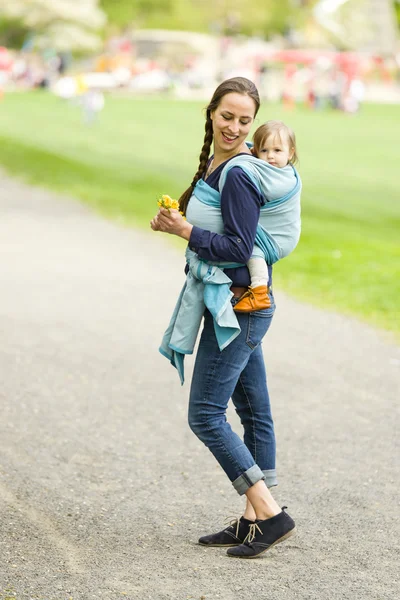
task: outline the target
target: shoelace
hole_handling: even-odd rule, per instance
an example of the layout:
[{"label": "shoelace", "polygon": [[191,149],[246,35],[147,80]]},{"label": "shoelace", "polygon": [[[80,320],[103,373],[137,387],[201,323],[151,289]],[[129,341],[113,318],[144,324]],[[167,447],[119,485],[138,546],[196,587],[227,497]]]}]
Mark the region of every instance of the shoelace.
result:
[{"label": "shoelace", "polygon": [[232,517],[228,517],[225,521],[225,524],[228,524],[228,527],[236,527],[236,531],[235,534],[237,538],[238,536],[240,524],[240,518],[242,517],[236,517],[230,516]]},{"label": "shoelace", "polygon": [[[258,530],[261,534],[263,533],[261,529],[259,527],[257,523],[250,524],[249,531],[249,532],[246,537],[244,541],[244,542],[251,543],[254,539],[256,534],[256,530]],[[283,506],[281,511],[285,511],[287,508],[287,506]]]},{"label": "shoelace", "polygon": [[244,541],[244,543],[252,543],[252,542],[254,539],[256,534],[256,530],[258,530],[262,535],[262,531],[257,524],[258,523],[254,523],[249,526],[249,532],[246,537]]},{"label": "shoelace", "polygon": [[251,287],[249,287],[245,293],[240,297],[240,300],[246,298],[251,297],[249,298],[254,299],[254,294]]}]

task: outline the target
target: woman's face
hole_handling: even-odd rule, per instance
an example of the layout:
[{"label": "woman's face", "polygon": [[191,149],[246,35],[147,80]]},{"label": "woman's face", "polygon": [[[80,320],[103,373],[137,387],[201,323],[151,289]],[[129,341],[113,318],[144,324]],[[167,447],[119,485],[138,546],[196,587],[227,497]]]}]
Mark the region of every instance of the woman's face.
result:
[{"label": "woman's face", "polygon": [[253,123],[256,109],[256,105],[253,99],[249,96],[233,92],[225,95],[221,100],[216,110],[211,113],[211,117],[213,125],[214,143],[214,152],[217,152],[229,155],[234,155],[245,149],[244,144]]}]

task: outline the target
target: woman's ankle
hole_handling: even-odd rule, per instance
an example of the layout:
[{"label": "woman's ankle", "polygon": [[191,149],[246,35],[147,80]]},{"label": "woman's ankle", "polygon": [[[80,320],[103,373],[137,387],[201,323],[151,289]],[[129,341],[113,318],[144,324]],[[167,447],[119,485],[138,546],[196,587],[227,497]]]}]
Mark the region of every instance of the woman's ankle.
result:
[{"label": "woman's ankle", "polygon": [[248,498],[246,498],[246,503],[245,510],[243,516],[246,519],[253,522],[257,519],[256,514],[253,506]]},{"label": "woman's ankle", "polygon": [[246,510],[243,515],[243,518],[253,522],[257,519],[256,515],[254,511],[248,511]]},{"label": "woman's ankle", "polygon": [[264,498],[260,499],[256,506],[254,507],[257,519],[264,520],[271,518],[275,516],[281,512],[281,507],[277,503],[272,497],[270,498]]},{"label": "woman's ankle", "polygon": [[253,512],[258,520],[264,520],[273,517],[281,512],[281,509],[273,497],[271,493],[266,487],[263,482],[260,481],[250,487],[246,493],[247,498],[246,509],[245,513],[249,513],[249,508],[254,510]]},{"label": "woman's ankle", "polygon": [[278,509],[269,507],[266,509],[261,509],[257,511],[256,518],[258,520],[266,520],[271,518],[282,512],[281,508],[279,506]]}]

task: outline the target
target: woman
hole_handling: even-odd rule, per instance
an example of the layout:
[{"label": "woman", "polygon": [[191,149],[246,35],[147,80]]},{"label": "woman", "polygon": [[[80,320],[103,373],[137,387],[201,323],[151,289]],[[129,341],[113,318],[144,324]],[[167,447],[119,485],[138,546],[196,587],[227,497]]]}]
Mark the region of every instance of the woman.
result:
[{"label": "woman", "polygon": [[[254,558],[291,535],[295,528],[294,521],[275,501],[268,488],[277,484],[275,466],[275,440],[261,342],[270,325],[275,307],[273,296],[270,290],[271,307],[264,310],[236,315],[240,326],[240,333],[221,351],[217,343],[212,314],[207,309],[204,314],[204,326],[198,349],[191,386],[189,406],[189,426],[212,452],[240,495],[246,494],[246,506],[243,516],[223,531],[200,538],[199,543],[208,546],[229,546],[228,556],[242,558]],[[204,261],[224,261],[241,265],[226,270],[232,282],[233,306],[246,291],[250,283],[249,273],[246,264],[252,253],[263,196],[239,165],[230,169],[220,196],[223,233],[216,233],[201,226],[208,221],[191,208],[190,199],[200,184],[210,189],[213,194],[218,193],[220,175],[227,162],[238,155],[251,153],[245,142],[258,111],[260,103],[257,89],[251,81],[239,77],[224,81],[215,91],[206,112],[205,136],[198,169],[190,186],[180,198],[180,209],[187,217],[186,221],[177,210],[161,210],[151,222],[151,229],[177,235],[188,241],[189,248]],[[231,397],[244,429],[244,442],[235,434],[226,420],[226,408]],[[214,155],[210,161],[209,157],[212,141],[214,145]],[[270,267],[270,285],[272,272]]]}]

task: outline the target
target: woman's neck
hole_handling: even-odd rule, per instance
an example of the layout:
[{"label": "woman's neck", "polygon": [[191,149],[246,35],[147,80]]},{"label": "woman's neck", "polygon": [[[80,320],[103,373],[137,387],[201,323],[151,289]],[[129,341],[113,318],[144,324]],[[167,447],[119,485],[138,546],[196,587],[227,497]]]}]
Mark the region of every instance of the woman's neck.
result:
[{"label": "woman's neck", "polygon": [[237,155],[242,153],[246,153],[251,154],[250,150],[246,144],[242,144],[244,145],[230,153],[218,150],[214,148],[213,169],[217,168],[221,164]]}]

